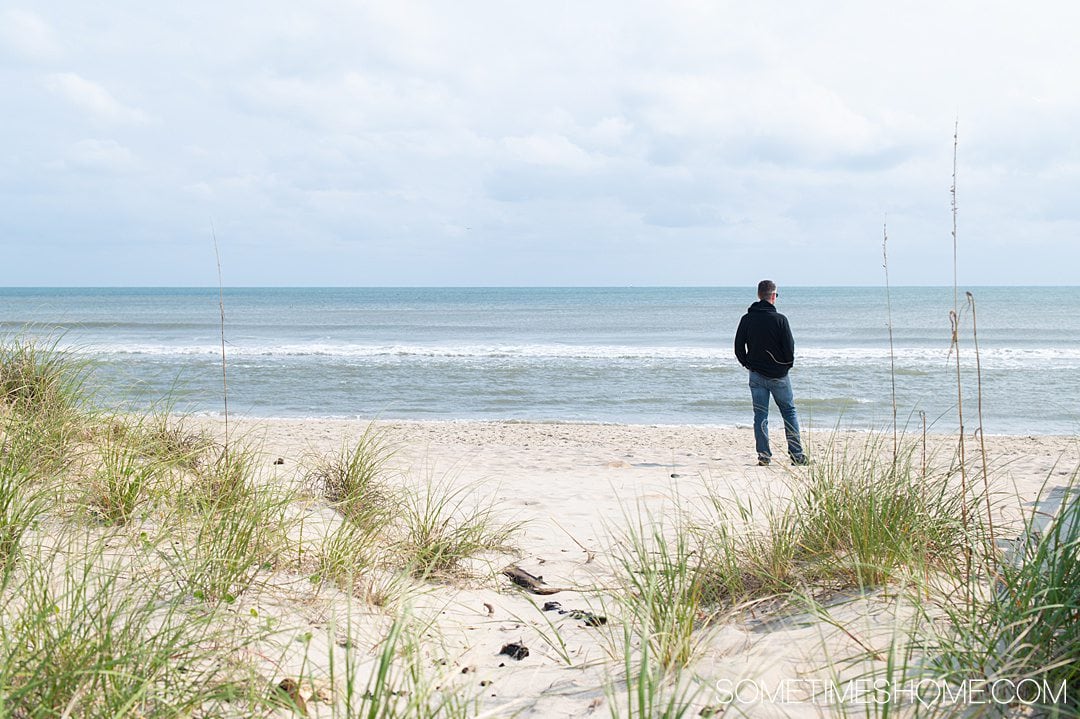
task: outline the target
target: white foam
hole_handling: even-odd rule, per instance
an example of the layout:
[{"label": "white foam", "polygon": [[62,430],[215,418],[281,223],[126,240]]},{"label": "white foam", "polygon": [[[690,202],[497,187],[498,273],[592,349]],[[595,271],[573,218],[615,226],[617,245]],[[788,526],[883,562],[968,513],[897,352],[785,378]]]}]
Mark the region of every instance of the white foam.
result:
[{"label": "white foam", "polygon": [[[272,345],[237,342],[226,345],[226,355],[235,358],[295,358],[314,357],[364,359],[368,358],[433,359],[560,359],[650,361],[695,361],[734,364],[735,360],[729,347],[539,344],[463,344],[459,345],[294,343]],[[1080,347],[1056,348],[1033,348],[999,347],[980,350],[980,360],[986,368],[1051,367],[1058,369],[1080,367]],[[167,357],[219,357],[222,351],[220,344],[182,345],[129,343],[88,345],[71,348],[77,354],[114,356],[133,355]],[[853,363],[889,364],[891,351],[886,347],[811,347],[798,349],[796,363],[816,366]],[[892,355],[901,366],[935,368],[955,360],[947,348],[922,347],[918,348],[896,348]],[[974,362],[975,354],[971,348],[960,348],[963,362]]]}]

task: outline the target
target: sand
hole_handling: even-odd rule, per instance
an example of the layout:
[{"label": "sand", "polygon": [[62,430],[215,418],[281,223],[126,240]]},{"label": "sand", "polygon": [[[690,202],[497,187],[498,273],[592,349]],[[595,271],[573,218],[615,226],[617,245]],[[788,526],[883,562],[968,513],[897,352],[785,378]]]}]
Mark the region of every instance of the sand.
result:
[{"label": "sand", "polygon": [[[494,501],[499,518],[524,523],[514,542],[518,550],[475,562],[466,576],[418,586],[407,603],[420,626],[425,666],[437,682],[477,701],[484,716],[573,717],[610,715],[609,702],[625,703],[625,671],[613,555],[622,528],[641,517],[672,517],[676,504],[691,511],[707,492],[730,497],[781,497],[804,470],[780,463],[758,468],[750,428],[454,421],[423,422],[381,421],[376,424],[396,450],[390,467],[403,484],[440,483],[468,488],[478,498]],[[692,716],[721,710],[737,691],[730,715],[811,717],[841,715],[834,702],[851,706],[867,700],[856,685],[838,683],[838,674],[857,674],[840,660],[884,647],[906,611],[895,594],[884,590],[867,596],[841,595],[820,598],[828,617],[791,609],[750,608],[719,620],[700,632],[694,661],[684,674],[683,690],[694,692]],[[368,607],[326,583],[315,587],[300,570],[280,570],[266,578],[264,591],[243,599],[264,616],[273,615],[284,630],[262,654],[276,658],[261,668],[271,682],[298,677],[312,716],[330,716],[329,702],[341,690],[330,683],[326,655],[341,651],[342,616],[352,611],[355,633],[370,664],[393,613],[403,607]],[[1017,532],[1017,521],[1047,487],[1064,486],[1074,475],[1080,459],[1077,437],[1000,437],[986,437],[993,494],[1003,532]],[[233,419],[229,432],[261,447],[267,482],[296,483],[314,455],[331,453],[363,434],[368,421]],[[498,570],[512,563],[565,590],[550,596],[533,596],[514,587]],[[309,529],[340,520],[314,496],[302,507]],[[546,600],[611,618],[607,625],[595,628],[579,617],[540,609]],[[930,452],[941,461],[950,460],[956,438],[931,437]],[[811,456],[828,442],[859,439],[858,435],[807,435]],[[527,645],[530,655],[518,661],[498,652],[512,641]],[[199,420],[219,437],[224,428],[220,420]],[[967,440],[968,457],[977,456],[978,442]]]}]

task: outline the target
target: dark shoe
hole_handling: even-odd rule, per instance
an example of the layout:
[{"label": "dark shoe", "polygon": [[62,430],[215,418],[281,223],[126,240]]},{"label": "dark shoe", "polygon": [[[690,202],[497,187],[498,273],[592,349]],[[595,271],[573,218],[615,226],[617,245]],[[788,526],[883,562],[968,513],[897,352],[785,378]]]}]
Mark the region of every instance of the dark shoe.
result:
[{"label": "dark shoe", "polygon": [[757,462],[758,466],[769,466],[771,461],[769,458],[759,458]]},{"label": "dark shoe", "polygon": [[792,458],[792,466],[807,466],[811,464],[811,461],[807,457],[803,456],[804,457]]}]

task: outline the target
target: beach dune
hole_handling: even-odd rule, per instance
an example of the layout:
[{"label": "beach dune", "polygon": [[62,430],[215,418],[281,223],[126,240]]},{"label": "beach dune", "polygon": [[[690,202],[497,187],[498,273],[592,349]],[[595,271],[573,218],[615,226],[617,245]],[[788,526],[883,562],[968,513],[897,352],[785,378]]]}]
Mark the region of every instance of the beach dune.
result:
[{"label": "beach dune", "polygon": [[[806,468],[757,467],[751,429],[696,426],[450,421],[357,421],[307,420],[232,420],[230,432],[261,448],[270,481],[300,485],[311,457],[339,450],[375,429],[393,451],[386,469],[405,485],[457,487],[493,507],[498,520],[520,524],[511,549],[474,560],[456,576],[416,585],[408,603],[425,627],[424,657],[443,683],[452,680],[484,716],[578,717],[627,703],[624,636],[617,623],[620,612],[617,558],[627,527],[644,522],[669,522],[716,497],[757,502],[786,497],[805,477]],[[680,689],[697,712],[719,712],[731,700],[751,716],[828,716],[840,711],[833,705],[857,699],[850,685],[839,683],[838,662],[887,644],[907,615],[890,592],[819,594],[824,617],[786,606],[772,614],[767,606],[745,608],[708,624],[695,637],[689,684]],[[1000,533],[1015,535],[1045,489],[1070,484],[1079,460],[1075,438],[1044,436],[987,436],[991,491]],[[349,603],[338,592],[310,590],[310,595],[277,604],[281,626],[295,626],[312,613],[338,618]],[[557,593],[540,597],[522,590],[499,571],[510,564],[539,577]],[[275,667],[275,677],[328,675],[309,651]],[[934,462],[954,462],[955,437],[931,436],[927,448]],[[839,442],[863,442],[869,434],[811,435],[807,439],[812,453]],[[391,612],[388,608],[371,625],[373,653]],[[219,436],[224,429],[220,420],[198,420],[203,428]],[[327,713],[312,682],[310,711]],[[514,659],[507,645],[524,645],[529,655]],[[606,620],[602,627],[588,618],[601,616]],[[551,600],[560,606],[542,611]],[[974,471],[969,482],[983,481]]]}]

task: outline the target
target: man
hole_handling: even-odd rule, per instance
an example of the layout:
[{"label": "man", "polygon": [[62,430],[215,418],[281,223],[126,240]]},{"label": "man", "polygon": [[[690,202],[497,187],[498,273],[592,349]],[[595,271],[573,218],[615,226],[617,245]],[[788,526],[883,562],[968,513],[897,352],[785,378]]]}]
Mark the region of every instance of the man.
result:
[{"label": "man", "polygon": [[758,285],[758,301],[752,304],[739,323],[734,342],[734,352],[741,365],[749,370],[749,380],[754,412],[754,432],[759,465],[768,466],[772,459],[768,434],[769,396],[774,399],[783,417],[789,455],[794,465],[807,465],[808,461],[803,450],[791,383],[788,373],[794,362],[794,342],[787,318],[776,310],[775,303],[778,296],[776,284],[770,280],[762,280]]}]

